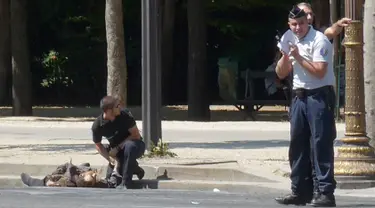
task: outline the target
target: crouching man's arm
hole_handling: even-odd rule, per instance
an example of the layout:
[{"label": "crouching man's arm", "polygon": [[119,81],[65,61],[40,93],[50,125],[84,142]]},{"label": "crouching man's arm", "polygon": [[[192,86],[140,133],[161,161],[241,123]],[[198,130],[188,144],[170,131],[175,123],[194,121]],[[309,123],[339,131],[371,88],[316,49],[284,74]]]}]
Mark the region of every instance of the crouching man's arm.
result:
[{"label": "crouching man's arm", "polygon": [[111,162],[111,160],[109,156],[109,154],[105,147],[104,146],[101,142],[97,142],[99,143],[95,143],[96,149],[100,155],[104,158],[109,162]]},{"label": "crouching man's arm", "polygon": [[111,160],[109,156],[109,154],[107,150],[103,144],[102,143],[102,136],[94,129],[92,129],[93,141],[95,143],[95,147],[99,154],[108,161],[111,162]]}]

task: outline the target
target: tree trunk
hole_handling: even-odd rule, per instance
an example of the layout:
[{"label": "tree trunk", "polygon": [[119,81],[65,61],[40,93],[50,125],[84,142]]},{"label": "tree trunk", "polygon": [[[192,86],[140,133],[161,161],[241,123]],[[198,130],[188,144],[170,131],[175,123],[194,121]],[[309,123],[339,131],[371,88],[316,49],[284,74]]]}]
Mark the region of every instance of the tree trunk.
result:
[{"label": "tree trunk", "polygon": [[314,25],[316,29],[327,28],[330,24],[330,5],[329,0],[313,0],[312,3],[313,10],[315,14],[314,17]]},{"label": "tree trunk", "polygon": [[107,46],[107,68],[108,72],[107,83],[107,94],[113,96],[118,97],[126,107],[127,101],[127,73],[125,53],[124,40],[123,15],[123,11],[122,0],[106,0],[105,17],[106,28]]},{"label": "tree trunk", "polygon": [[6,105],[12,102],[8,102],[10,94],[11,82],[10,78],[11,78],[12,69],[11,53],[10,30],[10,0],[0,0],[0,57],[0,105]]},{"label": "tree trunk", "polygon": [[162,81],[163,79],[162,86],[162,94],[163,98],[162,100],[164,104],[168,104],[170,96],[172,93],[173,86],[171,85],[174,83],[173,78],[173,71],[174,55],[173,57],[174,52],[173,47],[174,49],[174,34],[175,14],[176,0],[164,0],[163,7],[162,18],[163,16],[162,33]]},{"label": "tree trunk", "polygon": [[32,116],[32,91],[31,78],[32,80],[30,69],[29,50],[27,36],[27,0],[11,0],[11,39],[12,61],[13,89],[12,87],[13,101],[13,116]]},{"label": "tree trunk", "polygon": [[365,100],[366,118],[366,122],[367,136],[371,139],[370,143],[373,147],[375,143],[374,139],[375,135],[375,73],[374,69],[375,63],[375,33],[374,29],[375,23],[375,18],[373,14],[375,13],[375,5],[373,1],[368,0],[365,1],[364,14],[364,57],[364,78]]},{"label": "tree trunk", "polygon": [[188,12],[189,43],[188,64],[188,118],[191,120],[198,120],[202,121],[206,120],[210,120],[209,98],[207,85],[208,81],[208,74],[206,48],[206,25],[205,14],[204,1],[200,0],[188,0],[187,6]]}]

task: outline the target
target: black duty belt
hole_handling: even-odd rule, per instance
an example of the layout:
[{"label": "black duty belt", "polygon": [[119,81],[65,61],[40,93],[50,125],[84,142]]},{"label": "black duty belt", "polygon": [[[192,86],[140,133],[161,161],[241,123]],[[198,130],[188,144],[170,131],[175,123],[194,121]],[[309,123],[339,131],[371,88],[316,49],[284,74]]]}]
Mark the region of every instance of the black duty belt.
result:
[{"label": "black duty belt", "polygon": [[310,96],[319,93],[327,93],[332,90],[333,92],[333,86],[323,86],[323,87],[312,89],[306,89],[302,88],[294,89],[293,92],[293,97],[304,98],[308,96]]}]

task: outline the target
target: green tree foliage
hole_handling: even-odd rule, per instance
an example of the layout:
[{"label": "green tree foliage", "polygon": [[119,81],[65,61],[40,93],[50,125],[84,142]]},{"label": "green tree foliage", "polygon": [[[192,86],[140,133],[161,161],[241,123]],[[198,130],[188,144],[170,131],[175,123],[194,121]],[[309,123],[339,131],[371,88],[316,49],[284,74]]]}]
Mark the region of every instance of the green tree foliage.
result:
[{"label": "green tree foliage", "polygon": [[[255,68],[258,70],[268,64],[267,62],[271,61],[274,54],[274,52],[276,29],[283,33],[287,28],[286,19],[287,13],[290,9],[297,1],[293,0],[286,0],[282,1],[278,0],[269,0],[265,1],[259,0],[234,0],[230,1],[222,0],[209,0],[207,3],[207,9],[210,14],[208,21],[208,24],[219,31],[218,35],[224,36],[222,41],[223,49],[220,54],[223,56],[231,56],[243,62],[244,67]],[[267,57],[265,62],[256,64],[257,60],[260,60],[258,56],[259,52]]]},{"label": "green tree foliage", "polygon": [[[29,41],[31,58],[32,58],[31,67],[33,76],[34,100],[38,103],[56,104],[56,102],[67,104],[97,104],[97,100],[106,93],[106,43],[104,13],[105,1],[101,0],[82,0],[78,1],[68,0],[35,0],[28,4]],[[221,57],[233,57],[239,60],[241,70],[248,68],[256,70],[262,70],[272,61],[275,50],[275,40],[276,30],[283,32],[287,29],[286,18],[287,12],[296,1],[288,0],[206,0],[207,42],[208,66],[211,70],[209,84],[212,95],[217,94],[217,59]],[[130,105],[140,104],[141,69],[141,1],[123,0],[125,42],[128,71],[128,92]],[[173,87],[172,100],[185,103],[187,97],[186,93],[187,83],[186,77],[187,69],[187,42],[188,38],[186,0],[176,0],[176,15],[174,39]],[[57,100],[57,88],[52,86],[46,88],[40,84],[49,76],[43,63],[44,56],[51,51],[55,51],[62,57],[67,57],[68,61],[59,67],[64,71],[64,77],[69,77],[71,83],[58,91],[69,99]]]}]

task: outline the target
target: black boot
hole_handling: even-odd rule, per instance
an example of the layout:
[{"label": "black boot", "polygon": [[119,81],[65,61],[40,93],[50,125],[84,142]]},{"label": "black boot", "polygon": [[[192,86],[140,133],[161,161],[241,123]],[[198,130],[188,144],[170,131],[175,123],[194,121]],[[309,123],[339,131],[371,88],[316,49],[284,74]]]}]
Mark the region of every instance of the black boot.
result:
[{"label": "black boot", "polygon": [[21,179],[24,184],[30,187],[43,186],[45,186],[44,180],[42,179],[33,178],[29,175],[25,173],[22,173],[21,175]]},{"label": "black boot", "polygon": [[139,166],[135,169],[135,170],[134,174],[137,175],[138,179],[141,180],[142,180],[145,174],[145,173],[144,169]]},{"label": "black boot", "polygon": [[294,193],[281,197],[279,197],[275,198],[276,202],[280,204],[287,205],[305,205],[311,201],[311,196],[307,197],[307,196],[298,195]]},{"label": "black boot", "polygon": [[335,196],[332,194],[319,194],[315,196],[311,202],[311,206],[316,207],[336,207],[336,205]]}]

